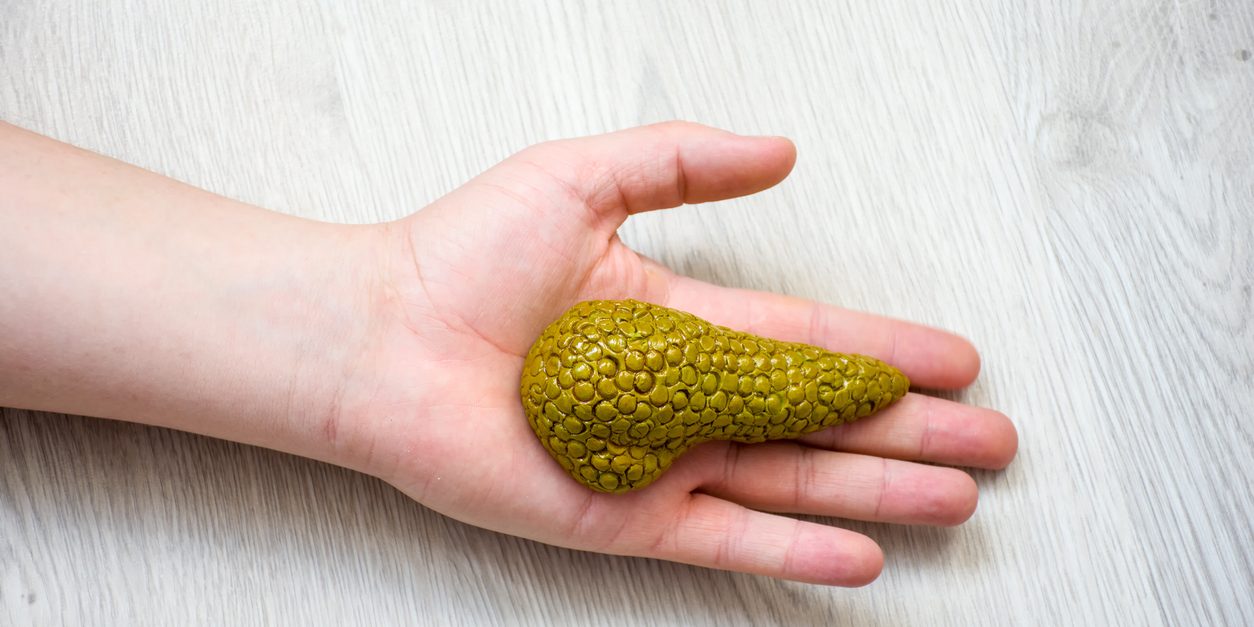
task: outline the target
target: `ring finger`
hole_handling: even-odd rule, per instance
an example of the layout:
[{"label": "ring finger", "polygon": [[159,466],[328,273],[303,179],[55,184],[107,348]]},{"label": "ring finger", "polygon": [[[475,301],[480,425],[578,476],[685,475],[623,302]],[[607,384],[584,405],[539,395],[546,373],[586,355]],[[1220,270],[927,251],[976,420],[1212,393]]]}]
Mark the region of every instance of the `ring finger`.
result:
[{"label": "ring finger", "polygon": [[710,470],[698,490],[763,511],[822,515],[878,522],[948,526],[960,524],[974,512],[978,496],[976,485],[970,476],[960,470],[857,454],[823,450],[788,442],[774,442],[754,445],[722,444],[702,447],[700,463]]}]

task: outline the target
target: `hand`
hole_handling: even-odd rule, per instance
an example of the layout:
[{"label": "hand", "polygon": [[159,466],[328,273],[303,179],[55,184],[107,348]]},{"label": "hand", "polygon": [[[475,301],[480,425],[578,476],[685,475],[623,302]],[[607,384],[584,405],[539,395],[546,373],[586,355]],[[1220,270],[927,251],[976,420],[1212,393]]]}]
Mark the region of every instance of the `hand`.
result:
[{"label": "hand", "polygon": [[875,542],[858,533],[765,512],[800,513],[904,524],[955,525],[967,519],[976,507],[976,485],[965,472],[917,462],[1003,468],[1014,455],[1018,440],[1011,422],[998,413],[912,393],[874,418],[809,435],[801,441],[746,445],[713,441],[693,448],[650,488],[622,495],[598,494],[574,482],[541,447],[523,414],[518,391],[523,356],[542,329],[578,300],[634,298],[688,311],[713,322],[757,334],[878,357],[901,368],[917,386],[955,389],[969,384],[979,371],[979,358],[970,343],[946,332],[777,295],[722,288],[677,275],[623,246],[615,231],[633,213],[754,194],[783,180],[795,162],[794,146],[786,139],[743,137],[693,124],[669,123],[595,137],[541,144],[517,154],[406,220],[386,226],[378,280],[372,285],[368,340],[339,396],[339,409],[324,429],[357,468],[376,474],[431,508],[471,524],[570,548],[657,558],[802,581],[857,586],[872,581],[882,569],[882,555]]}]

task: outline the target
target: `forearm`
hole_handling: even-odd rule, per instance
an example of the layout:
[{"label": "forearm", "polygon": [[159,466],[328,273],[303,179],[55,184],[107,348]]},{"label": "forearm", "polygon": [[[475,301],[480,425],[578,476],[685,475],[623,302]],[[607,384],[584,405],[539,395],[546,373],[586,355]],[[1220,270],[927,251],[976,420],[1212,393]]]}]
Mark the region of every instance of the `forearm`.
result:
[{"label": "forearm", "polygon": [[323,224],[273,213],[213,195],[166,178],[5,125],[0,125],[0,404],[134,421],[191,431],[337,461],[336,439],[326,426],[333,423],[341,370],[351,364],[364,314],[362,292],[370,265],[350,262],[372,245],[375,230]]}]

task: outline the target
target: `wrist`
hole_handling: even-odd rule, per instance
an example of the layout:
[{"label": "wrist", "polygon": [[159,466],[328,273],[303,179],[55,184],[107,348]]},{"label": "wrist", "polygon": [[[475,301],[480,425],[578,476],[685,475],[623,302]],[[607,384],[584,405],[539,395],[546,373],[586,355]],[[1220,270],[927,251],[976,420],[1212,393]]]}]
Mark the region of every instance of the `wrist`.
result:
[{"label": "wrist", "polygon": [[426,345],[431,335],[424,321],[410,318],[412,310],[425,310],[426,293],[413,281],[414,259],[407,220],[353,228],[339,237],[346,239],[336,265],[344,271],[339,286],[317,297],[335,324],[318,326],[326,358],[297,385],[310,391],[303,409],[312,447],[323,452],[292,451],[389,480],[401,458],[418,454],[410,442],[396,441],[383,434],[395,434],[398,422],[408,431],[422,430],[414,421],[425,411],[427,382],[439,372]]},{"label": "wrist", "polygon": [[182,291],[183,299],[168,306],[181,311],[173,321],[154,321],[152,327],[165,327],[190,363],[180,366],[159,345],[145,355],[153,369],[174,366],[174,376],[156,375],[149,394],[132,395],[134,402],[110,415],[279,450],[359,470],[368,467],[369,445],[348,407],[368,383],[377,307],[373,304],[379,283],[381,243],[387,236],[385,227],[320,224],[255,210],[257,222],[243,228],[252,235],[243,242],[209,234],[203,248],[215,253],[185,260],[184,275],[198,287]]},{"label": "wrist", "polygon": [[116,380],[112,391],[99,398],[88,397],[89,406],[82,413],[158,425],[279,450],[350,467],[358,467],[353,434],[340,428],[340,414],[347,381],[359,366],[370,331],[369,290],[378,267],[371,259],[376,228],[310,222],[249,208],[247,217],[230,228],[203,232],[177,248],[177,257],[165,260],[165,274],[176,277],[155,285],[139,325],[121,336],[134,360],[103,366],[106,373]]},{"label": "wrist", "polygon": [[236,407],[224,407],[223,423],[244,430],[217,435],[361,470],[369,466],[369,443],[351,409],[369,382],[375,334],[376,296],[380,282],[380,252],[387,235],[385,226],[350,226],[306,223],[306,231],[289,249],[267,252],[264,272],[244,280],[243,299],[234,305],[242,314],[243,343],[256,348],[253,357],[235,360],[236,371],[225,383],[224,395],[248,402]]}]

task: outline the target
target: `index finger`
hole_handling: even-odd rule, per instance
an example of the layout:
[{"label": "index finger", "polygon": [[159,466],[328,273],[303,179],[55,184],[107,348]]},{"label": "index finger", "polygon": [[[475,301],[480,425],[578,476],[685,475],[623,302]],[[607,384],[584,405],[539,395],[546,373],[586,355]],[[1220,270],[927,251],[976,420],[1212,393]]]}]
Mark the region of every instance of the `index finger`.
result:
[{"label": "index finger", "polygon": [[686,311],[719,325],[775,339],[804,343],[839,352],[863,354],[877,358],[898,368],[917,386],[944,389],[960,388],[970,384],[980,372],[980,359],[975,347],[966,339],[944,330],[778,294],[717,286],[677,274],[654,262],[647,262],[650,273],[657,273],[665,286],[663,299],[666,306]]}]

